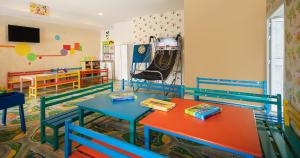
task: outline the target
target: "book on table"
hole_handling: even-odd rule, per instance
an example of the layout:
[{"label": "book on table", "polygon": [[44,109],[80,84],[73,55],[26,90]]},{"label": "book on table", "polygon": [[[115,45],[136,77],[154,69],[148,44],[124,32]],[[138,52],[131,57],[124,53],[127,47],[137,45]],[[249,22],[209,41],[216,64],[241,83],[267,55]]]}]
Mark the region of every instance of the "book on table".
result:
[{"label": "book on table", "polygon": [[117,92],[113,93],[109,95],[113,102],[118,101],[122,101],[133,100],[137,99],[137,96],[132,92]]},{"label": "book on table", "polygon": [[195,106],[188,108],[185,109],[185,113],[189,115],[193,116],[199,119],[204,120],[209,117],[214,115],[220,112],[221,112],[222,109],[220,107],[214,106],[207,104],[201,103],[203,104],[199,104]]},{"label": "book on table", "polygon": [[168,111],[175,107],[176,105],[175,103],[161,100],[153,98],[149,98],[141,102],[141,105],[144,106],[157,110],[166,111]]}]

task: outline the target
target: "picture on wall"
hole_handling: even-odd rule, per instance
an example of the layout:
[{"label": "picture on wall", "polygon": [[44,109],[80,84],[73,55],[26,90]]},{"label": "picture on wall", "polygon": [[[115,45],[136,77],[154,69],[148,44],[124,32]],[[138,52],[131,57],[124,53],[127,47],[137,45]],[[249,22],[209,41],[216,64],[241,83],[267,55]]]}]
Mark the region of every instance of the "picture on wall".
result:
[{"label": "picture on wall", "polygon": [[48,6],[43,5],[35,3],[30,3],[29,9],[30,7],[30,13],[36,14],[39,15],[48,16],[49,14],[49,10]]}]

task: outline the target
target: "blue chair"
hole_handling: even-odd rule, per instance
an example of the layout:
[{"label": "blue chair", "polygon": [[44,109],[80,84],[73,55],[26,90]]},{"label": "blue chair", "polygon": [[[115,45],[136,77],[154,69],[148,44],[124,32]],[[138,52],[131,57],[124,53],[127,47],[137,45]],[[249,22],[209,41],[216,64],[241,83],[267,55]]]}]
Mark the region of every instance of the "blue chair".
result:
[{"label": "blue chair", "polygon": [[12,93],[8,93],[2,94],[0,96],[0,110],[3,110],[2,117],[2,122],[3,126],[6,126],[6,119],[7,109],[12,107],[19,106],[19,111],[21,123],[21,128],[24,133],[26,132],[26,128],[25,119],[24,115],[23,104],[25,104],[25,98],[23,93],[13,92]]},{"label": "blue chair", "polygon": [[[133,145],[119,140],[93,131],[87,129],[76,125],[72,125],[71,120],[65,121],[65,158],[72,157],[76,158],[81,157],[116,157],[121,158],[136,157],[163,158],[164,156],[142,148]],[[72,141],[77,142],[82,145],[76,149],[80,151],[72,151]]]}]

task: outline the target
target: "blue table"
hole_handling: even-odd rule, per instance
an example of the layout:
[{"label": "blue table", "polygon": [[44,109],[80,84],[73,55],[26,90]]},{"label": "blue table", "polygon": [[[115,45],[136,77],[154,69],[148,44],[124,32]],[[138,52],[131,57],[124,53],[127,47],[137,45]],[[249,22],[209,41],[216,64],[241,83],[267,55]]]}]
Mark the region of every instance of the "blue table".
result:
[{"label": "blue table", "polygon": [[87,110],[113,117],[124,120],[129,121],[130,125],[130,143],[134,144],[135,139],[136,121],[138,120],[145,114],[151,110],[150,108],[144,107],[140,105],[140,102],[148,98],[165,99],[168,97],[164,96],[155,94],[151,94],[143,93],[136,92],[135,95],[139,96],[136,100],[128,101],[112,102],[111,97],[110,99],[109,94],[105,94],[100,96],[77,103],[76,104],[79,108],[79,120],[80,126],[84,126],[84,110]]},{"label": "blue table", "polygon": [[2,123],[4,127],[6,124],[6,117],[7,109],[12,107],[19,106],[19,111],[21,123],[21,128],[23,132],[26,132],[25,118],[24,115],[23,105],[25,102],[25,98],[23,93],[15,92],[11,92],[13,93],[9,93],[1,94],[0,97],[0,110],[3,110],[2,117]]}]

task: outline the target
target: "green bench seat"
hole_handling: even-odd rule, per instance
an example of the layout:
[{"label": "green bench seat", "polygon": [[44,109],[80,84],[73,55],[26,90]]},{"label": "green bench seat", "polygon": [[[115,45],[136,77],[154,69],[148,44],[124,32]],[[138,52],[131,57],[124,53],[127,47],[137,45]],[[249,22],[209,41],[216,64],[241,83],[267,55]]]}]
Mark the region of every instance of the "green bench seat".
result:
[{"label": "green bench seat", "polygon": [[[72,122],[77,121],[79,117],[78,112],[78,108],[75,108],[64,112],[62,112],[53,116],[46,118],[44,122],[45,125],[50,127],[53,128],[59,128],[64,126],[66,120],[72,120]],[[94,112],[86,111],[88,110],[84,111],[84,115],[86,116],[91,114]]]},{"label": "green bench seat", "polygon": [[[107,90],[113,91],[113,82],[109,82],[104,84],[93,86],[86,88],[82,88],[82,89],[69,92],[57,95],[44,97],[41,97],[41,126],[40,133],[41,143],[49,143],[53,148],[55,150],[59,148],[59,129],[65,125],[65,121],[67,120],[71,120],[73,122],[78,120],[79,118],[78,108],[76,108],[62,112],[59,113],[52,116],[46,117],[46,108],[49,107],[77,99],[90,95],[94,94],[98,94]],[[53,129],[53,139],[50,138],[52,137],[47,137],[46,132],[46,127]],[[93,113],[89,111],[85,111],[84,115],[86,116],[91,114]]]},{"label": "green bench seat", "polygon": [[[299,138],[294,137],[294,139],[293,140],[288,140],[287,137],[288,135],[289,137],[291,133],[287,135],[287,132],[278,128],[278,125],[272,122],[257,121],[257,127],[259,135],[262,148],[263,149],[264,157],[269,158],[274,158],[278,157],[287,158],[298,158],[300,155],[300,150],[299,152],[300,147],[299,145],[300,141]],[[298,142],[298,149],[295,144],[291,144],[292,141],[294,142]],[[284,128],[291,130],[290,127],[285,126]]]}]

